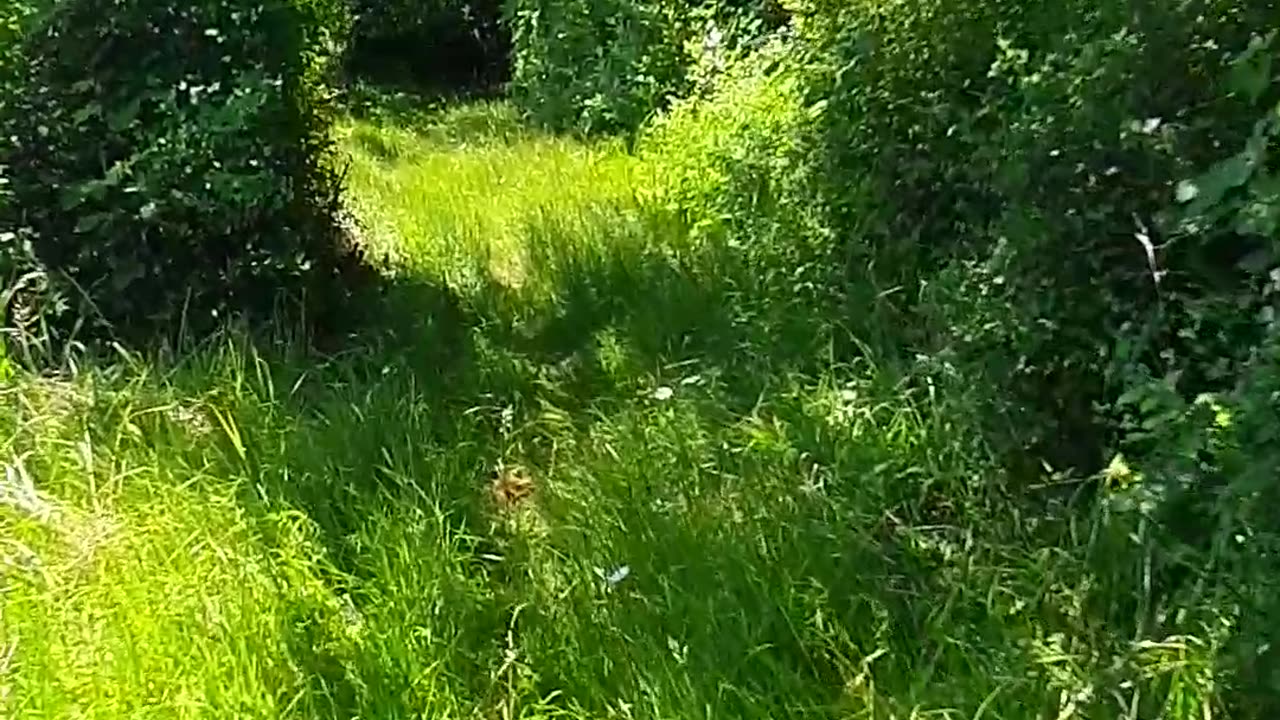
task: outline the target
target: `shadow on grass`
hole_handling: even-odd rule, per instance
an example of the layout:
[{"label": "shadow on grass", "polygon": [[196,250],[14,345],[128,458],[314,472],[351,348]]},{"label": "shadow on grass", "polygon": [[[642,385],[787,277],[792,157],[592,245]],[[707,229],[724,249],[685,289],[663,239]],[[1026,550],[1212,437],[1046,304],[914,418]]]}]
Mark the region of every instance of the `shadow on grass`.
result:
[{"label": "shadow on grass", "polygon": [[[902,678],[959,672],[966,662],[1021,663],[1021,649],[997,644],[975,661],[938,645],[949,605],[980,615],[980,594],[957,601],[937,556],[885,527],[886,510],[910,522],[925,492],[955,492],[957,505],[971,489],[941,478],[954,467],[918,468],[920,448],[893,437],[892,417],[873,439],[830,429],[796,391],[841,362],[832,310],[790,284],[793,274],[756,265],[748,254],[720,242],[688,242],[685,228],[670,218],[621,214],[587,238],[548,222],[528,226],[527,285],[513,288],[491,279],[457,292],[425,279],[393,279],[345,348],[310,368],[284,363],[287,418],[262,423],[279,464],[257,471],[254,486],[271,502],[300,510],[314,523],[336,571],[379,633],[342,664],[359,679],[334,676],[334,659],[317,659],[343,714],[407,716],[426,675],[466,706],[526,705],[558,695],[555,705],[601,716],[617,709],[608,703],[647,695],[665,711],[706,707],[712,716],[835,717],[864,661],[882,647],[892,649],[896,691],[942,704],[965,699],[931,695]],[[489,493],[496,468],[516,463],[547,481],[531,530],[496,507]],[[637,577],[608,603],[594,569],[627,562]],[[796,504],[795,492],[817,477],[831,491]],[[968,640],[975,648],[999,619],[980,616]],[[667,411],[655,391],[663,386],[679,394]]]},{"label": "shadow on grass", "polygon": [[[613,416],[644,408],[663,384],[707,393],[689,419],[714,434],[759,404],[762,396],[794,374],[817,372],[830,331],[818,310],[796,296],[766,295],[767,279],[727,247],[707,243],[674,251],[666,242],[685,229],[669,219],[620,215],[591,237],[565,237],[565,227],[531,224],[527,273],[539,281],[513,288],[491,279],[457,291],[429,278],[391,278],[353,314],[360,324],[319,358],[251,341],[218,371],[187,374],[217,403],[234,409],[235,429],[219,440],[229,475],[244,473],[244,506],[266,518],[285,508],[303,513],[314,528],[337,594],[350,593],[366,624],[378,628],[358,648],[332,649],[324,628],[300,617],[291,655],[315,678],[310,705],[341,716],[400,717],[431,709],[440,716],[513,702],[512,674],[521,674],[520,704],[559,691],[578,705],[604,711],[592,693],[634,693],[648,679],[632,671],[577,667],[554,659],[554,644],[580,640],[557,632],[556,624],[608,642],[606,627],[568,624],[550,599],[546,607],[527,607],[540,592],[528,574],[548,570],[547,552],[588,556],[582,547],[558,537],[543,544],[511,529],[489,494],[496,468],[516,463],[549,477],[572,445],[591,444]],[[767,695],[761,663],[776,663],[775,672],[796,666],[790,685],[797,693],[814,670],[801,641],[782,633],[788,620],[756,589],[760,623],[749,636],[718,645],[720,650],[756,658],[738,671],[707,675],[694,699],[715,697],[712,678],[739,683],[755,699]],[[753,538],[709,528],[683,534],[717,555],[750,545]],[[508,663],[512,628],[522,612],[530,625],[521,656],[536,657],[543,669]],[[709,671],[717,644],[700,630],[693,651]],[[713,459],[709,455],[666,468],[672,483]],[[583,457],[607,476],[619,473],[596,449]],[[654,448],[641,446],[623,463],[652,464]],[[585,524],[585,507],[573,507],[557,520]],[[747,569],[701,565],[708,577]],[[663,543],[649,526],[635,528],[635,537]],[[648,621],[692,628],[686,620],[650,616]],[[773,470],[799,473],[793,459],[783,459]],[[641,514],[644,524],[671,523],[665,516]],[[431,705],[430,693],[462,706]],[[694,606],[677,605],[669,613],[693,612]],[[751,650],[773,643],[777,651]],[[584,568],[588,588],[596,579]]]},{"label": "shadow on grass", "polygon": [[[728,244],[651,241],[685,231],[668,218],[619,217],[600,238],[566,237],[561,226],[531,224],[527,274],[544,280],[513,288],[493,279],[453,292],[424,280],[392,282],[380,303],[381,318],[351,339],[350,347],[301,385],[294,407],[306,429],[284,443],[290,474],[277,476],[268,493],[307,513],[323,534],[328,551],[367,607],[397,608],[397,629],[356,660],[371,690],[350,711],[370,712],[369,698],[407,697],[430,652],[441,652],[436,668],[454,696],[475,707],[559,697],[556,705],[599,717],[618,710],[606,698],[648,698],[663,709],[711,707],[711,716],[834,717],[857,710],[907,714],[918,705],[1008,717],[1048,713],[1071,686],[1044,666],[1045,639],[1058,635],[1095,643],[1090,653],[1137,632],[1136,608],[1122,602],[1142,565],[1123,542],[1102,563],[1073,538],[1081,511],[1060,506],[1028,526],[1025,504],[1008,500],[971,421],[934,416],[928,399],[882,364],[839,393],[863,397],[864,431],[830,425],[815,391],[823,384],[860,378],[841,369],[865,361],[828,304],[789,285],[792,274],[772,271]],[[517,463],[550,483],[529,529],[502,515],[488,495],[495,468]],[[608,591],[594,573],[625,562],[635,576],[622,591]],[[1118,692],[1130,676],[1096,665],[1079,679]],[[1155,710],[1174,674],[1149,684],[1143,707]],[[449,642],[429,647],[413,637],[413,628],[446,634]],[[849,688],[875,675],[878,689],[852,698]],[[382,587],[402,572],[417,579],[396,591]],[[406,530],[424,521],[436,536],[423,540]],[[668,408],[655,392],[664,386],[676,394]],[[1024,602],[1037,602],[1037,614],[1016,610]]]},{"label": "shadow on grass", "polygon": [[[1123,544],[1106,565],[1116,571],[1100,581],[1097,563],[1074,537],[1075,508],[1026,522],[1025,508],[1007,498],[972,418],[940,416],[932,392],[901,381],[891,352],[873,356],[855,336],[878,319],[850,317],[850,300],[824,295],[809,275],[821,258],[796,258],[789,264],[721,238],[693,238],[687,225],[663,213],[616,207],[585,226],[540,217],[526,224],[520,283],[490,277],[453,289],[435,277],[391,278],[364,310],[364,322],[324,359],[269,361],[273,376],[237,407],[251,472],[246,506],[265,513],[294,508],[314,525],[338,587],[349,594],[369,630],[358,647],[308,661],[336,715],[382,717],[518,714],[543,704],[585,717],[628,716],[620,703],[644,704],[662,717],[838,717],[858,713],[904,717],[921,708],[950,708],[961,716],[1051,717],[1060,699],[1089,687],[1100,717],[1128,677],[1107,666],[1115,637],[1135,637],[1135,607],[1091,607],[1129,593],[1090,590],[1140,582],[1133,548]],[[447,138],[522,131],[480,113],[478,122],[383,106],[383,119]],[[524,508],[503,510],[491,496],[495,473],[516,465],[538,482],[537,499]],[[1158,714],[1160,679],[1142,699],[1144,715]],[[295,653],[324,646],[324,638],[301,632]],[[1055,670],[1064,652],[1080,666],[1070,678]],[[612,585],[600,576],[625,564],[630,578]],[[1084,647],[1056,648],[1054,637],[1072,638]]]},{"label": "shadow on grass", "polygon": [[[289,456],[321,459],[338,469],[373,463],[374,469],[339,493],[328,481],[320,489],[290,480],[273,489],[319,522],[335,551],[358,518],[345,517],[340,505],[348,492],[400,492],[401,478],[375,470],[391,451],[387,442],[404,434],[406,423],[416,431],[422,447],[451,448],[456,471],[472,482],[459,496],[476,495],[509,450],[539,456],[538,448],[516,448],[509,429],[551,409],[565,415],[566,429],[586,430],[596,416],[636,404],[664,386],[714,388],[715,403],[725,419],[752,410],[770,390],[801,376],[814,377],[842,359],[831,355],[837,329],[824,318],[830,314],[801,295],[761,295],[771,280],[725,247],[708,245],[673,255],[652,234],[685,231],[667,219],[619,217],[602,238],[564,238],[555,227],[531,226],[530,274],[551,279],[535,287],[512,288],[492,279],[461,293],[425,278],[389,279],[359,314],[363,322],[320,362],[301,370],[296,362],[275,363],[288,374],[274,385],[292,387],[287,404],[298,415],[312,419],[323,432],[348,434],[289,450]],[[469,532],[487,532],[486,519],[469,519]],[[406,447],[402,464],[414,467],[413,448]],[[345,460],[338,451],[346,446],[357,453]]]},{"label": "shadow on grass", "polygon": [[[1038,519],[1033,533],[1016,503],[1004,502],[995,467],[963,417],[933,417],[927,394],[902,382],[878,359],[858,358],[831,306],[728,243],[690,242],[674,219],[621,214],[589,238],[546,221],[528,226],[527,283],[513,287],[491,278],[457,290],[425,278],[392,278],[344,346],[323,359],[275,358],[236,407],[248,468],[245,508],[268,515],[286,507],[306,514],[333,569],[335,593],[349,593],[366,629],[359,644],[330,652],[325,635],[301,619],[293,653],[318,678],[311,704],[342,716],[396,717],[462,715],[542,707],[590,718],[621,712],[617,702],[645,703],[663,717],[839,717],[862,712],[904,716],[919,708],[952,708],[962,716],[1025,717],[1057,712],[1056,699],[1074,687],[1044,664],[1054,635],[1095,642],[1072,661],[1104,663],[1109,634],[1133,636],[1131,607],[1090,607],[1095,578],[1087,550],[1073,544],[1073,509]],[[490,495],[496,469],[520,465],[539,483],[537,499],[527,509],[502,510]],[[1138,581],[1132,557],[1113,557],[1107,587]],[[1077,680],[1119,685],[1127,676],[1097,664]],[[632,573],[614,588],[599,576],[622,564]]]}]

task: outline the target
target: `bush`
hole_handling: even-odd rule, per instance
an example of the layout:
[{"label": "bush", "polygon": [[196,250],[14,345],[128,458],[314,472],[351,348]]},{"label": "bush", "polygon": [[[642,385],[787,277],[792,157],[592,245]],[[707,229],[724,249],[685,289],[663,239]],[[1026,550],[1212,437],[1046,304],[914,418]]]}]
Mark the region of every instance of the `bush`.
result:
[{"label": "bush", "polygon": [[[14,103],[22,67],[22,57],[19,51],[21,38],[24,30],[38,9],[36,2],[10,2],[0,9],[0,117],[6,116]],[[37,267],[32,252],[16,227],[0,222],[0,324],[8,317],[13,294],[22,277]],[[12,214],[14,210],[9,168],[0,158],[0,218]],[[8,138],[0,138],[0,149],[8,142]]]},{"label": "bush", "polygon": [[[1257,290],[1257,279],[1234,264],[1261,249],[1257,233],[1186,232],[1177,225],[1176,184],[1221,158],[1224,148],[1244,146],[1258,118],[1252,103],[1222,82],[1232,74],[1229,51],[1247,48],[1252,29],[1266,27],[1270,3],[1241,0],[1175,4],[1073,2],[1044,8],[983,2],[837,3],[821,0],[796,7],[801,32],[815,50],[810,99],[820,109],[827,175],[820,187],[835,229],[858,240],[846,249],[852,271],[873,266],[880,286],[919,289],[906,311],[924,314],[910,325],[938,330],[915,338],[927,348],[953,350],[982,361],[1001,384],[1017,388],[1004,411],[1031,415],[1014,426],[1039,430],[1009,442],[1050,458],[1055,465],[1097,470],[1111,436],[1094,419],[1093,404],[1114,400],[1124,390],[1114,383],[1116,339],[1127,336],[1126,363],[1152,361],[1171,348],[1185,361],[1190,350],[1169,316],[1175,298],[1219,298],[1231,304]],[[1223,313],[1215,321],[1224,334],[1194,352],[1206,362],[1256,344],[1257,335]],[[998,298],[1000,317],[956,315],[984,293]],[[1211,390],[1198,372],[1185,372],[1185,392]]]},{"label": "bush", "polygon": [[507,0],[507,16],[514,43],[513,93],[534,119],[550,127],[595,132],[634,131],[657,110],[690,91],[689,69],[703,49],[753,39],[784,21],[785,15],[775,3],[759,0]]},{"label": "bush", "polygon": [[0,102],[5,102],[12,93],[17,71],[20,65],[18,49],[19,40],[25,22],[34,9],[31,3],[11,1],[0,7]]},{"label": "bush", "polygon": [[169,3],[146,0],[64,0],[24,40],[20,49],[25,66],[0,121],[0,135],[14,140],[0,155],[0,165],[8,165],[14,202],[2,218],[10,236],[28,237],[39,259],[56,278],[62,276],[98,318],[122,334],[203,330],[231,312],[264,317],[287,298],[314,314],[342,298],[341,285],[353,259],[336,228],[341,189],[329,135],[333,111],[328,81],[332,59],[341,51],[348,20],[341,0],[299,0]]},{"label": "bush", "polygon": [[[896,304],[900,343],[950,387],[985,388],[984,426],[1022,488],[1043,487],[1046,471],[1096,479],[1081,496],[1097,499],[1099,532],[1116,540],[1096,546],[1097,586],[1091,595],[1106,625],[1133,637],[1209,637],[1207,654],[1229,665],[1230,717],[1272,717],[1280,657],[1275,653],[1273,583],[1280,534],[1274,512],[1274,479],[1280,464],[1276,388],[1276,314],[1280,288],[1280,196],[1274,150],[1280,134],[1280,87],[1275,78],[1274,7],[1261,0],[1154,3],[1124,0],[1036,5],[947,0],[903,2],[812,0],[793,4],[806,62],[807,104],[816,116],[822,156],[812,182],[851,286],[879,287]],[[1173,691],[1148,678],[1137,714],[1155,716]],[[1136,606],[1116,610],[1115,601],[1128,596]],[[1045,496],[1028,490],[1023,503]]]},{"label": "bush", "polygon": [[756,53],[731,63],[719,72],[705,93],[679,100],[668,111],[643,128],[638,145],[640,153],[651,160],[659,174],[657,185],[664,205],[689,215],[690,222],[703,227],[725,229],[738,236],[758,235],[757,230],[740,224],[785,217],[788,213],[773,204],[793,198],[786,183],[799,168],[803,151],[799,144],[804,117],[800,103],[798,75],[782,66],[788,46],[780,37]]},{"label": "bush", "polygon": [[354,20],[350,67],[358,76],[428,87],[465,88],[494,85],[506,79],[508,68],[510,40],[501,21],[502,0],[353,0]]},{"label": "bush", "polygon": [[[895,341],[901,362],[959,415],[977,417],[1014,483],[983,478],[1018,513],[1062,513],[1067,487],[1089,538],[1061,537],[1082,558],[1082,616],[1137,644],[1109,646],[1117,683],[1141,690],[1129,714],[1155,717],[1167,711],[1185,680],[1231,717],[1274,717],[1280,662],[1275,585],[1280,547],[1275,477],[1280,470],[1278,315],[1280,300],[1280,88],[1273,6],[1261,0],[1155,3],[1132,0],[1036,5],[946,0],[798,0],[790,4],[796,40],[730,67],[704,98],[680,101],[642,136],[641,148],[660,157],[665,199],[694,223],[731,238],[748,252],[780,256],[803,239],[802,264],[830,252],[849,311],[848,326],[876,349]],[[1189,638],[1183,663],[1219,669],[1185,674],[1155,670],[1156,645],[1171,636]],[[1096,686],[1080,713],[1111,716],[1109,688]],[[813,276],[795,263],[797,288]]]},{"label": "bush", "polygon": [[686,62],[677,2],[614,0],[595,2],[588,0],[514,0],[509,14],[514,44],[513,91],[518,102],[539,122],[555,128],[577,128],[589,132],[604,132],[636,128],[667,94],[680,91]]},{"label": "bush", "polygon": [[793,45],[786,31],[766,36],[760,46],[748,52],[705,57],[693,69],[695,77],[705,78],[698,93],[675,102],[671,108],[641,130],[636,148],[656,173],[652,201],[680,218],[696,241],[709,240],[727,247],[753,265],[752,278],[782,292],[813,299],[814,291],[829,298],[834,279],[826,260],[822,218],[809,200],[812,171],[809,143],[811,119],[802,103],[803,76],[787,61]]}]

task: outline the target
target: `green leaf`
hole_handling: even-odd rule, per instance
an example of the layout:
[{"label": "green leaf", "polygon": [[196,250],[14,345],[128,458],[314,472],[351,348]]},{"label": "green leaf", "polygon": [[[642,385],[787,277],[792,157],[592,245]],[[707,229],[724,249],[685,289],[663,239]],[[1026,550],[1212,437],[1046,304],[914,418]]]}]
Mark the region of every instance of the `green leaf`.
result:
[{"label": "green leaf", "polygon": [[65,188],[61,191],[59,196],[61,209],[67,211],[74,209],[84,202],[86,196],[86,192],[83,185],[78,185]]},{"label": "green leaf", "polygon": [[1244,95],[1252,102],[1256,102],[1271,83],[1271,72],[1272,54],[1268,51],[1276,35],[1274,30],[1264,38],[1254,37],[1248,49],[1235,58],[1229,71],[1228,84],[1231,92]]},{"label": "green leaf", "polygon": [[1268,202],[1264,201],[1254,201],[1246,203],[1240,212],[1236,226],[1236,231],[1243,235],[1255,235],[1266,238],[1275,237],[1280,229],[1280,202],[1273,201]]},{"label": "green leaf", "polygon": [[99,228],[110,219],[110,213],[95,213],[82,217],[77,223],[75,229],[76,233],[90,233]]},{"label": "green leaf", "polygon": [[101,114],[102,108],[100,104],[93,101],[73,114],[73,120],[75,124],[79,125],[84,123],[91,118]]},{"label": "green leaf", "polygon": [[1180,183],[1177,192],[1177,199],[1182,202],[1195,201],[1191,210],[1193,214],[1205,211],[1217,205],[1229,191],[1245,184],[1253,174],[1256,166],[1256,154],[1246,150],[1216,164],[1209,170],[1193,181]]},{"label": "green leaf", "polygon": [[108,115],[107,119],[108,127],[114,132],[120,132],[129,127],[137,117],[142,103],[142,96],[137,96],[117,110]]}]

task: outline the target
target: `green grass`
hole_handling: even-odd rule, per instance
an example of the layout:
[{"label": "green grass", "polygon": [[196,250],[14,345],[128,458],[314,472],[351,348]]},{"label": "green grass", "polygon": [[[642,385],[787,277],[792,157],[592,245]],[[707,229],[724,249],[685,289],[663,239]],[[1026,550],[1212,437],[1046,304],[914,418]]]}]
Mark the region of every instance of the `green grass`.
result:
[{"label": "green grass", "polygon": [[574,223],[577,233],[589,231],[596,209],[632,206],[639,170],[637,163],[614,145],[585,145],[570,139],[544,135],[522,127],[513,107],[495,102],[464,106],[404,126],[400,117],[390,123],[354,122],[341,130],[354,159],[351,175],[362,216],[371,221],[370,245],[374,252],[392,259],[397,268],[414,273],[456,278],[478,271],[509,287],[520,287],[529,280],[527,236],[529,225],[542,221]]},{"label": "green grass", "polygon": [[[847,326],[744,251],[688,231],[682,219],[646,204],[654,170],[613,144],[549,137],[521,128],[506,105],[491,102],[437,113],[352,120],[343,130],[357,209],[392,282],[377,323],[326,358],[231,333],[179,358],[101,360],[59,380],[19,373],[0,386],[0,461],[9,469],[0,514],[0,716],[19,718],[929,718],[1210,717],[1222,710],[1217,650],[1230,629],[1182,616],[1176,637],[1143,631],[1142,559],[1122,522],[1074,510],[1070,484],[1024,502],[1011,500],[971,410],[979,389],[930,383],[914,361],[859,346]],[[509,506],[494,499],[494,479],[530,480],[532,495]]]}]

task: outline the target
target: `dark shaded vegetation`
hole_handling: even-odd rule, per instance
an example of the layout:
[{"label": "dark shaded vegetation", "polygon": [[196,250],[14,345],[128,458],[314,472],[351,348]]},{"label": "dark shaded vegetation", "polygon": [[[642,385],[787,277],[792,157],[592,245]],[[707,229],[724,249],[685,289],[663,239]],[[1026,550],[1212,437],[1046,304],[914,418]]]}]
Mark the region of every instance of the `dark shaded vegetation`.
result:
[{"label": "dark shaded vegetation", "polygon": [[421,92],[455,94],[461,91],[472,93],[499,88],[509,78],[510,58],[510,34],[501,19],[502,11],[501,0],[432,0],[428,2],[359,0],[353,5],[354,25],[347,65],[349,73],[363,80],[415,89]]},{"label": "dark shaded vegetation", "polygon": [[[1177,379],[1178,389],[1188,397],[1222,389],[1263,341],[1265,323],[1255,321],[1267,302],[1266,278],[1254,268],[1274,266],[1274,210],[1265,210],[1259,224],[1235,221],[1231,188],[1210,186],[1196,202],[1176,198],[1178,182],[1218,184],[1222,168],[1256,161],[1250,146],[1267,145],[1276,91],[1246,91],[1229,79],[1253,73],[1258,54],[1275,52],[1257,32],[1274,15],[1269,3],[1201,3],[1155,7],[1126,3],[1018,9],[947,1],[909,12],[817,7],[808,27],[841,69],[813,88],[824,100],[822,128],[827,149],[825,196],[838,226],[859,228],[855,265],[874,261],[881,286],[936,286],[930,295],[913,301],[913,327],[952,326],[939,342],[921,338],[931,349],[972,356],[1012,391],[999,413],[1027,414],[1017,425],[1036,430],[1009,440],[1022,449],[1088,473],[1097,472],[1117,438],[1093,409],[1114,403],[1142,375]],[[1214,328],[1187,326],[1188,314],[1207,313]],[[1205,216],[1207,196],[1224,207]],[[876,27],[885,17],[896,23],[889,32]],[[1220,369],[1216,380],[1203,373],[1212,363]]]},{"label": "dark shaded vegetation", "polygon": [[[122,3],[80,0],[56,4],[36,15],[17,50],[18,78],[0,113],[0,133],[8,140],[0,152],[10,197],[0,221],[6,250],[18,249],[31,269],[7,313],[18,321],[37,315],[56,321],[61,338],[77,334],[137,339],[158,335],[202,335],[232,315],[271,320],[281,310],[292,318],[330,319],[359,270],[360,256],[341,230],[342,186],[329,131],[335,115],[330,88],[334,55],[348,28],[344,3],[327,1],[166,4],[140,0]],[[3,268],[10,279],[22,269]]]}]

